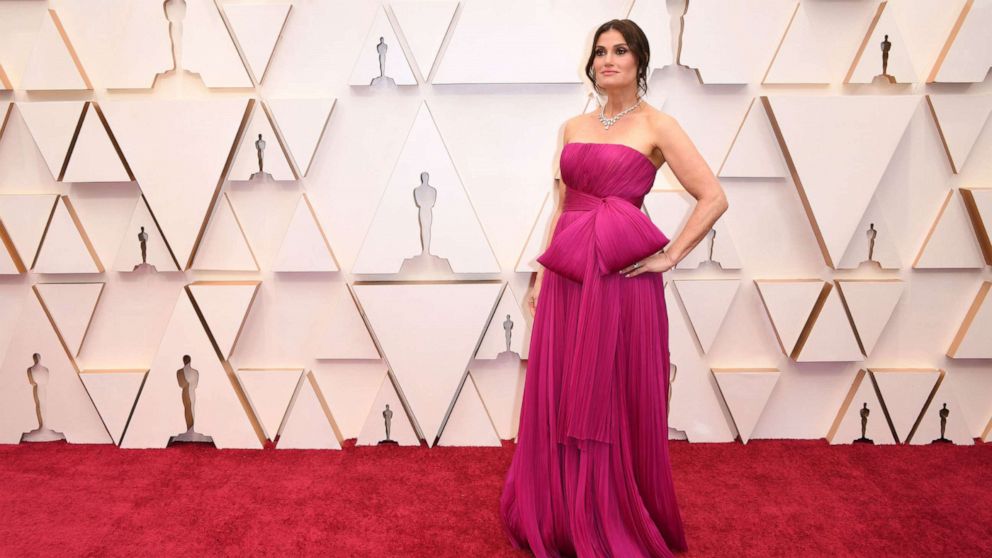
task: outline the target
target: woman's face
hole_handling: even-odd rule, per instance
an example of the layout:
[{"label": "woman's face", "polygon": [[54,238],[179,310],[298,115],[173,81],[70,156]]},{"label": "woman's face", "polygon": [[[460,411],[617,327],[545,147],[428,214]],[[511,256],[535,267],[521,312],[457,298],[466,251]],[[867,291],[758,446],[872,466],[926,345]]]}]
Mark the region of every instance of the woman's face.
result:
[{"label": "woman's face", "polygon": [[628,87],[636,81],[638,62],[635,56],[628,47],[622,34],[614,29],[609,29],[600,35],[594,48],[594,58],[593,67],[596,77],[596,83],[603,89],[612,89]]}]

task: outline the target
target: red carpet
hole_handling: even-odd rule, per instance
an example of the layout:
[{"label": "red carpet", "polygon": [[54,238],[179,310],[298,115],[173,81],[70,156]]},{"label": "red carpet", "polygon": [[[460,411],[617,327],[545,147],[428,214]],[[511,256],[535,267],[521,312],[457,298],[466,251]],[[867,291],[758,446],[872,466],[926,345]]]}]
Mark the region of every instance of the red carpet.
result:
[{"label": "red carpet", "polygon": [[[179,556],[224,555],[447,557],[528,556],[510,549],[498,525],[497,501],[514,446],[506,442],[503,448],[355,448],[351,440],[344,451],[217,450],[196,445],[180,445],[164,450],[123,450],[110,446],[80,446],[61,443],[0,446],[0,556]],[[745,445],[672,443],[674,474],[692,556],[992,556],[992,444],[963,447],[828,446],[825,441],[756,441]]]}]

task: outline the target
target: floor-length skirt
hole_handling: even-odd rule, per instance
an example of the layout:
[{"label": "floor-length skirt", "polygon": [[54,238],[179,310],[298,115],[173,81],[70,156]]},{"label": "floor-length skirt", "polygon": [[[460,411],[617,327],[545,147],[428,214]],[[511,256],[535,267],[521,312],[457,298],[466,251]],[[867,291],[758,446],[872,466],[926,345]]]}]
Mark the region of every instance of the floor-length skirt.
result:
[{"label": "floor-length skirt", "polygon": [[[668,317],[665,303],[663,274],[649,272],[630,278],[614,273],[595,281],[577,282],[550,269],[545,269],[533,326],[516,449],[499,503],[503,526],[514,548],[529,548],[537,557],[664,557],[687,548],[682,521],[675,494],[669,458],[667,412],[670,366],[668,340]],[[569,420],[581,414],[593,417],[607,428],[598,435],[577,438],[563,434]],[[601,359],[587,368],[592,375],[607,370],[616,371],[611,382],[596,384],[594,378],[576,378],[578,369],[592,359]],[[588,311],[591,299],[601,298],[602,312]],[[593,386],[590,393],[580,396],[577,381]],[[585,413],[587,405],[603,406],[595,413]],[[598,425],[587,425],[585,431],[592,432]],[[584,363],[573,360],[578,354]]]}]

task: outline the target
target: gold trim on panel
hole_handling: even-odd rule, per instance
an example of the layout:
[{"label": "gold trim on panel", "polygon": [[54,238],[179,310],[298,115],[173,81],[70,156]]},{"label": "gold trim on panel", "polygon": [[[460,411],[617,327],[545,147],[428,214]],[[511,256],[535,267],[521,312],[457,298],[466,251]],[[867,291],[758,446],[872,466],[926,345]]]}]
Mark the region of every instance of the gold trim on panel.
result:
[{"label": "gold trim on panel", "polygon": [[64,180],[64,176],[66,171],[76,144],[86,116],[90,102],[85,102],[82,106],[81,111],[71,138],[69,144],[69,145],[61,166],[56,180],[60,182]]},{"label": "gold trim on panel", "polygon": [[0,243],[2,243],[7,251],[17,271],[22,274],[27,272],[23,261],[20,257],[13,242],[1,219],[0,222]]},{"label": "gold trim on panel", "polygon": [[300,180],[302,176],[296,167],[296,165],[291,153],[288,148],[287,142],[283,137],[283,135],[271,111],[266,103],[260,103],[264,114],[268,121],[270,126],[275,134],[277,142],[283,154],[283,156],[289,165],[290,169],[296,180]]},{"label": "gold trim on panel", "polygon": [[48,11],[57,30],[81,78],[85,84],[87,90],[92,90],[93,87],[85,70],[81,63],[77,53],[65,30],[60,18],[54,9],[49,9]]},{"label": "gold trim on panel", "polygon": [[962,9],[951,30],[945,43],[942,48],[930,73],[926,80],[926,83],[934,83],[949,51],[957,37],[964,22],[973,5],[974,0],[967,0]]},{"label": "gold trim on panel", "polygon": [[34,248],[34,253],[30,269],[33,269],[35,266],[43,244],[46,237],[53,217],[58,203],[58,201],[61,196],[55,195],[53,198],[53,202],[47,218],[45,227],[40,237],[38,244]]},{"label": "gold trim on panel", "polygon": [[[264,447],[267,439],[259,420],[255,415],[232,366],[226,356],[222,354],[216,341],[200,308],[188,285],[182,289],[188,297],[204,331],[208,338],[235,394],[258,439],[260,446]],[[251,301],[254,302],[254,293]],[[250,310],[251,302],[248,307]]]},{"label": "gold trim on panel", "polygon": [[740,123],[738,126],[733,139],[730,144],[730,148],[725,153],[718,169],[715,175],[720,176],[723,171],[723,169],[730,154],[737,145],[737,143],[740,134],[752,110],[754,109],[756,98],[753,98]]},{"label": "gold trim on panel", "polygon": [[[798,13],[800,6],[799,2],[796,2],[795,6],[783,33],[778,42],[775,48],[775,51],[771,58],[769,63],[759,83],[764,84],[772,67],[773,67],[784,42],[792,28],[793,23]],[[736,136],[734,141],[736,142]]]},{"label": "gold trim on panel", "polygon": [[[81,372],[75,359],[65,342],[48,308],[45,303],[41,294],[36,285],[32,285],[32,291],[41,307],[50,325],[64,352],[67,359],[75,373],[75,377],[82,387],[101,422],[109,439],[113,441],[114,437],[111,433],[98,408],[80,376]],[[131,408],[133,413],[134,407]]]},{"label": "gold trim on panel", "polygon": [[[251,310],[256,299],[261,281],[243,280],[230,280],[226,281],[196,281],[189,284],[184,288],[192,300],[195,311],[200,318],[210,341],[219,357],[225,361],[233,354],[244,328]],[[222,354],[219,344],[215,338],[204,315],[202,313],[195,296],[190,288],[192,286],[246,286],[252,284],[255,288],[241,318],[239,327],[231,346],[229,355]]]},{"label": "gold trim on panel", "polygon": [[314,375],[312,370],[307,370],[304,374],[305,378],[310,384],[318,400],[322,410],[337,439],[339,446],[345,440],[339,427],[330,410],[326,399]]},{"label": "gold trim on panel", "polygon": [[327,250],[339,272],[341,271],[341,267],[336,257],[321,223],[317,216],[315,209],[307,196],[306,192],[302,192],[302,198],[306,205],[322,239]]},{"label": "gold trim on panel", "polygon": [[953,195],[954,189],[949,189],[935,217],[930,226],[923,242],[912,264],[912,268],[917,268],[931,238],[936,230]]},{"label": "gold trim on panel", "polygon": [[992,239],[990,239],[990,232],[982,219],[975,196],[975,190],[985,193],[992,198],[992,189],[959,188],[959,191],[962,197],[982,252],[986,265],[992,266]]},{"label": "gold trim on panel", "polygon": [[807,196],[800,177],[797,168],[773,110],[768,96],[762,95],[761,99],[770,123],[774,132],[805,211],[825,262],[831,269],[836,269],[816,219],[810,202]]},{"label": "gold trim on panel", "polygon": [[859,369],[831,426],[827,434],[826,439],[832,443],[843,420],[849,409],[854,397],[867,375],[871,384],[877,400],[881,408],[883,416],[887,424],[894,443],[900,443],[890,416],[883,398],[880,392],[876,381],[869,369],[863,368]]},{"label": "gold trim on panel", "polygon": [[[104,292],[106,284],[105,282],[74,282],[72,283],[39,283],[32,286],[52,324],[55,331],[67,353],[71,352],[70,351],[62,333],[44,301],[44,296],[38,287],[48,285],[73,284],[100,284],[100,290],[94,303],[93,307],[89,313],[89,317],[80,340],[79,351],[83,346],[97,308]],[[78,350],[73,357],[78,356]]]},{"label": "gold trim on panel", "polygon": [[[8,76],[5,71],[1,63],[0,65],[0,82],[5,90],[12,90],[13,88]],[[2,127],[0,127],[0,130],[2,130]]]},{"label": "gold trim on panel", "polygon": [[[153,222],[155,227],[167,250],[169,255],[175,266],[175,270],[169,270],[172,271],[182,271],[182,266],[179,265],[178,259],[173,251],[169,242],[143,192],[141,192],[139,187],[140,196],[139,197],[138,203],[143,203],[147,211]],[[135,211],[139,210],[136,206]]]},{"label": "gold trim on panel", "polygon": [[256,99],[247,97],[245,110],[241,122],[233,139],[232,144],[221,172],[216,182],[212,196],[202,220],[196,237],[191,248],[188,259],[184,266],[180,266],[180,270],[187,271],[191,269],[201,242],[222,190],[223,185],[227,178],[239,147],[243,139],[245,131],[249,124],[250,118]]},{"label": "gold trim on panel", "polygon": [[830,282],[822,282],[821,291],[798,338],[795,346],[789,356],[793,360],[797,360],[801,353],[822,310],[825,305],[833,286]]},{"label": "gold trim on panel", "polygon": [[[894,420],[889,422],[898,443],[903,444],[909,444],[912,440],[912,438],[915,433],[945,376],[945,371],[941,369],[931,368],[870,368],[869,371],[873,376],[877,373],[926,373],[935,371],[939,373],[938,377],[933,386],[912,427],[905,440],[899,440],[894,429]],[[883,409],[885,406],[884,401],[882,401]],[[888,417],[888,412],[886,407],[886,414]]]},{"label": "gold trim on panel", "polygon": [[66,194],[61,197],[72,220],[83,242],[99,273],[106,272],[95,250],[89,237],[84,228],[70,199]]},{"label": "gold trim on panel", "polygon": [[883,0],[878,6],[853,60],[843,81],[844,84],[849,84],[854,72],[855,72],[870,38],[875,29],[882,14],[888,2]]},{"label": "gold trim on panel", "polygon": [[959,170],[956,165],[954,160],[945,134],[930,94],[926,94],[924,97],[936,127],[939,136],[953,173],[958,174]]},{"label": "gold trim on panel", "polygon": [[[973,300],[946,354],[949,358],[956,358],[956,354],[961,344],[967,335],[979,310],[986,301],[987,296],[992,288],[992,281],[987,280],[983,282]],[[992,298],[990,298],[988,303],[992,304]]]},{"label": "gold trim on panel", "polygon": [[96,114],[99,118],[107,135],[125,170],[131,181],[137,181],[127,161],[116,137],[111,129],[108,121],[99,105],[96,101],[90,101]]}]

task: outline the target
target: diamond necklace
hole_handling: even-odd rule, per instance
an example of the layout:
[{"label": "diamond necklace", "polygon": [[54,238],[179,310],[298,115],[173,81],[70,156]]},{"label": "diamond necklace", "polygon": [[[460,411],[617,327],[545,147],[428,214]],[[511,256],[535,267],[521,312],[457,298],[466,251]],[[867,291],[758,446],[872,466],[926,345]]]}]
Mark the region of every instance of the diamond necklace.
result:
[{"label": "diamond necklace", "polygon": [[605,103],[601,108],[599,118],[601,122],[607,130],[618,121],[621,117],[630,112],[639,106],[641,102],[641,96],[637,100],[634,104],[613,116],[609,118],[605,117]]}]

